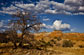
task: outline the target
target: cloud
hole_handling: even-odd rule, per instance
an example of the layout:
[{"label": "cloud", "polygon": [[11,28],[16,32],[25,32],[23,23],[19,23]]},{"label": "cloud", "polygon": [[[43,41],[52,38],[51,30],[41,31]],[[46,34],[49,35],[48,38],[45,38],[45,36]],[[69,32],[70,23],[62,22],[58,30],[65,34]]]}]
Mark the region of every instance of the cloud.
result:
[{"label": "cloud", "polygon": [[44,23],[40,24],[40,27],[44,27],[48,26]]},{"label": "cloud", "polygon": [[15,5],[21,8],[28,9],[26,10],[31,10],[36,6],[33,4],[17,4]]},{"label": "cloud", "polygon": [[15,14],[17,9],[18,8],[12,5],[9,7],[2,7],[2,10],[4,11],[0,11],[2,13],[13,14]]},{"label": "cloud", "polygon": [[84,6],[80,6],[79,9],[79,11],[83,11],[84,13]]},{"label": "cloud", "polygon": [[18,11],[16,10],[20,10],[23,11],[24,8],[26,10],[29,11],[27,10],[32,11],[34,9],[35,5],[33,4],[22,4],[18,3],[20,4],[15,4],[15,6],[12,5],[8,7],[2,7],[2,11],[0,11],[1,13],[14,14]]},{"label": "cloud", "polygon": [[64,3],[68,5],[74,6],[78,6],[82,5],[83,0],[65,0]]},{"label": "cloud", "polygon": [[63,25],[61,20],[56,20],[53,24],[53,28],[55,28],[57,30],[66,29],[70,29],[70,24],[69,24],[64,23]]},{"label": "cloud", "polygon": [[44,18],[43,21],[49,21],[51,19],[47,18]]},{"label": "cloud", "polygon": [[0,32],[1,32],[5,31],[4,22],[4,20],[1,20],[0,23]]},{"label": "cloud", "polygon": [[46,12],[44,13],[52,14],[56,14],[56,10],[52,10],[48,9],[44,11]]},{"label": "cloud", "polygon": [[69,6],[73,14],[77,14],[75,13],[79,14],[77,15],[82,14],[80,12],[84,13],[84,0],[65,0],[64,4]]},{"label": "cloud", "polygon": [[71,29],[72,32],[76,30],[75,29]]},{"label": "cloud", "polygon": [[[0,23],[0,29],[6,29],[12,27],[5,24],[8,24],[4,22],[7,20],[1,20]],[[9,21],[9,20],[8,19],[8,21]]]},{"label": "cloud", "polygon": [[1,12],[0,10],[1,13],[5,13],[12,14],[16,13],[16,10],[21,9],[19,10],[24,10],[32,12],[34,14],[44,13],[55,14],[60,14],[73,15],[71,14],[76,15],[74,14],[80,15],[78,14],[82,15],[81,14],[83,15],[84,11],[84,0],[65,0],[64,3],[59,3],[54,1],[44,0],[40,0],[37,4],[31,3],[25,3],[27,4],[21,3],[19,2],[18,4],[18,2],[14,4],[16,5],[12,5],[8,7],[3,7]]},{"label": "cloud", "polygon": [[3,27],[3,22],[5,21],[1,20],[0,23],[0,28]]},{"label": "cloud", "polygon": [[70,24],[64,23],[62,23],[62,20],[55,20],[52,25],[47,25],[43,23],[41,26],[42,27],[48,28],[49,29],[53,29],[65,31],[66,29],[66,31],[69,30],[70,32]]}]

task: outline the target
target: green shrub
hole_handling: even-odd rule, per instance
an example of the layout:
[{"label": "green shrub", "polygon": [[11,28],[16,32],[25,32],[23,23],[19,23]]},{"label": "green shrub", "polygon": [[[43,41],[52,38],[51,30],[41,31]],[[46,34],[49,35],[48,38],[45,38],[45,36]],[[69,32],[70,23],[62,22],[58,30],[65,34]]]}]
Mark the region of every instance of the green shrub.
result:
[{"label": "green shrub", "polygon": [[53,40],[50,40],[51,45],[52,44],[56,44],[56,40],[55,39],[51,39]]},{"label": "green shrub", "polygon": [[84,46],[83,45],[79,45],[80,48],[84,48]]},{"label": "green shrub", "polygon": [[56,43],[56,46],[61,46],[61,44],[60,43]]},{"label": "green shrub", "polygon": [[57,37],[57,40],[60,41],[61,39],[61,37]]},{"label": "green shrub", "polygon": [[72,41],[68,40],[64,40],[63,43],[63,45],[61,46],[66,47],[73,47],[73,45]]}]

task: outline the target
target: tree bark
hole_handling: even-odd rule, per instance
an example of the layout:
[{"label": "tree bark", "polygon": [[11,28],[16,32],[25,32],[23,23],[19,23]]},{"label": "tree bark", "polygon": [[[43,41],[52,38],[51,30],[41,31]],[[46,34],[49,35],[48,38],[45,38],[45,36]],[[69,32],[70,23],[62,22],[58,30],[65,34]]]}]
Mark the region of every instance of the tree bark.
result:
[{"label": "tree bark", "polygon": [[17,45],[18,44],[14,43],[14,49],[17,49]]},{"label": "tree bark", "polygon": [[22,41],[19,43],[19,47],[22,47],[23,46]]},{"label": "tree bark", "polygon": [[25,29],[23,29],[20,42],[19,43],[19,47],[23,47],[23,43],[22,45],[23,41],[24,37],[23,39],[25,32],[24,33]]}]

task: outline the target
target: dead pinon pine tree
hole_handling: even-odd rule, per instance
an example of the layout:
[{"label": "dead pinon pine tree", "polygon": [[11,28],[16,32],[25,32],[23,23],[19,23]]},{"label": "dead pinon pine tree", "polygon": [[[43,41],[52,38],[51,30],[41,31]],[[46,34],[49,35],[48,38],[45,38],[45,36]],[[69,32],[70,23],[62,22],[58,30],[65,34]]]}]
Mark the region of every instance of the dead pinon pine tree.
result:
[{"label": "dead pinon pine tree", "polygon": [[[21,34],[20,38],[21,40],[19,42],[19,46],[22,47],[23,46],[24,36],[32,32],[35,32],[40,30],[41,29],[40,25],[41,23],[39,19],[38,17],[37,19],[37,16],[32,14],[29,12],[22,11],[18,11],[15,15],[14,13],[13,16],[14,18],[10,21],[10,25],[12,25],[11,28],[11,32],[9,33],[13,33],[11,35],[12,37],[17,36],[18,32],[18,30]],[[17,45],[15,44],[14,44],[15,46]],[[14,42],[16,42],[15,40]]]}]

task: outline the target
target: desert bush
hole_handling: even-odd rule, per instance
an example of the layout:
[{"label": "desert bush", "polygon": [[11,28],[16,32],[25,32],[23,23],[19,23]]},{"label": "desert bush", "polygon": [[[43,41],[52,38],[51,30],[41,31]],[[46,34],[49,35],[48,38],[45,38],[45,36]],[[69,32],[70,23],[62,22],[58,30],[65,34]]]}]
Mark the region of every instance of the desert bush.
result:
[{"label": "desert bush", "polygon": [[8,35],[5,33],[0,33],[0,43],[6,43],[10,40],[6,37]]},{"label": "desert bush", "polygon": [[56,40],[55,39],[52,39],[51,41],[50,39],[50,43],[53,44],[51,45],[56,44]]},{"label": "desert bush", "polygon": [[73,47],[73,44],[71,40],[64,40],[62,46],[65,47]]},{"label": "desert bush", "polygon": [[79,45],[80,48],[84,48],[84,46],[83,45]]},{"label": "desert bush", "polygon": [[56,43],[56,46],[61,46],[61,44],[60,43]]},{"label": "desert bush", "polygon": [[45,47],[50,43],[45,42],[44,40],[40,40],[40,46],[42,47],[46,46]]},{"label": "desert bush", "polygon": [[57,39],[56,35],[55,37],[54,35],[54,39]]},{"label": "desert bush", "polygon": [[61,39],[61,37],[57,37],[57,40],[60,41]]},{"label": "desert bush", "polygon": [[[52,45],[51,41],[49,41],[47,42],[42,39],[42,40],[39,41],[39,45],[41,49],[42,48],[46,49],[46,47],[51,46],[52,48],[53,44]],[[37,45],[38,45],[38,44],[37,43]]]}]

